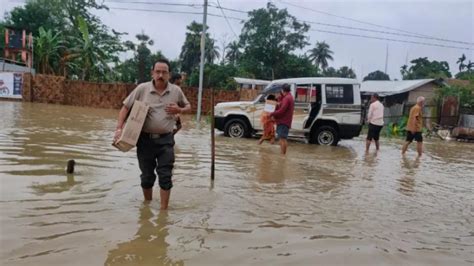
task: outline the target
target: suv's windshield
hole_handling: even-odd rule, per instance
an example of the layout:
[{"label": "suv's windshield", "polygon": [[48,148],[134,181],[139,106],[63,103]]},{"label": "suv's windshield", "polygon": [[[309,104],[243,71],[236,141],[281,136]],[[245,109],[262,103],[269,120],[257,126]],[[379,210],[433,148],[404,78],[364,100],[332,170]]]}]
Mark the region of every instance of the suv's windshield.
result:
[{"label": "suv's windshield", "polygon": [[261,99],[262,95],[265,96],[269,94],[276,94],[280,92],[283,84],[273,83],[272,83],[267,86],[267,87],[263,89],[262,93],[257,96],[255,100],[255,101],[259,101],[257,100]]}]

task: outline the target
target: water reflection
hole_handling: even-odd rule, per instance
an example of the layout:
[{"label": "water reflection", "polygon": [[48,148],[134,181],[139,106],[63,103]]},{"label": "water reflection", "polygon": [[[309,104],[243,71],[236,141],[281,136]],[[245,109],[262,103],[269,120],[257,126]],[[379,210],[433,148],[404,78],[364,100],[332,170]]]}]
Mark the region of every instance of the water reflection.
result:
[{"label": "water reflection", "polygon": [[59,193],[64,192],[69,190],[76,185],[80,184],[83,182],[81,181],[76,181],[73,174],[67,174],[66,177],[66,181],[55,182],[51,183],[41,184],[36,183],[32,184],[30,188],[34,190],[37,195],[42,195],[48,193]]},{"label": "water reflection", "polygon": [[417,171],[417,170],[420,165],[420,157],[417,156],[414,160],[409,159],[407,156],[402,156],[401,167],[403,168],[401,169],[403,174],[401,178],[398,179],[399,185],[398,191],[402,194],[408,196],[412,196],[415,191],[414,189],[416,185],[415,178]]},{"label": "water reflection", "polygon": [[261,147],[257,156],[256,165],[257,169],[256,173],[256,177],[259,182],[266,183],[280,183],[284,181],[286,176],[291,176],[291,173],[287,173],[287,161],[283,155],[276,153],[272,147]]},{"label": "water reflection", "polygon": [[[118,111],[54,105],[14,103],[0,103],[0,112],[10,114],[0,120],[0,244],[0,261],[16,265],[68,265],[72,263],[83,265],[153,265],[190,263],[199,265],[252,264],[314,264],[314,250],[326,250],[319,262],[326,265],[343,264],[344,256],[354,258],[354,264],[365,265],[375,261],[381,264],[424,264],[457,265],[472,261],[474,244],[472,230],[474,211],[472,207],[474,180],[474,145],[454,142],[426,142],[426,153],[419,160],[399,155],[402,140],[387,140],[380,152],[364,154],[365,139],[343,140],[339,147],[327,147],[290,141],[287,155],[281,157],[278,145],[256,145],[256,139],[232,139],[217,135],[216,140],[216,182],[209,184],[210,154],[209,129],[205,123],[198,130],[192,116],[183,117],[184,128],[177,136],[177,155],[170,215],[157,212],[155,200],[151,206],[141,206],[142,196],[137,178],[139,174],[135,152],[122,153],[111,147],[110,143]],[[77,160],[75,176],[63,175],[67,159]],[[277,254],[292,254],[276,258]]]},{"label": "water reflection", "polygon": [[184,265],[182,260],[174,261],[168,257],[167,252],[169,245],[166,241],[166,237],[168,236],[168,211],[158,211],[157,216],[153,211],[149,204],[143,204],[139,210],[139,228],[135,235],[133,240],[118,244],[116,248],[108,252],[107,258],[104,264],[107,265]]}]

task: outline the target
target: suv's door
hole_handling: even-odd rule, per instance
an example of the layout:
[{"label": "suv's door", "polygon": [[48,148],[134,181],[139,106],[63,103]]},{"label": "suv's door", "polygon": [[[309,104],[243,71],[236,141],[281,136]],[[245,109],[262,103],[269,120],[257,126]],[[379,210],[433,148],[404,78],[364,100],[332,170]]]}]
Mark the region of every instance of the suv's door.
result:
[{"label": "suv's door", "polygon": [[294,84],[294,97],[295,105],[292,124],[292,131],[302,131],[306,122],[308,118],[311,105],[312,93],[313,89],[311,84]]},{"label": "suv's door", "polygon": [[359,124],[360,118],[360,104],[355,104],[355,100],[357,100],[354,94],[354,84],[325,84],[325,102],[323,111],[323,115],[333,117],[338,123],[345,124]]}]

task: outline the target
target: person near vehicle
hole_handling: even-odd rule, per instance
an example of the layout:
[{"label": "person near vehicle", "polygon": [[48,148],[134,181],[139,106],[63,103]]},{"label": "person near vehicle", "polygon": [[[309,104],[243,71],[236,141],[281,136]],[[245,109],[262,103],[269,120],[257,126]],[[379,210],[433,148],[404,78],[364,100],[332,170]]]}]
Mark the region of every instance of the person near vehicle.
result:
[{"label": "person near vehicle", "polygon": [[410,111],[406,129],[407,131],[406,141],[402,148],[402,154],[404,155],[409,145],[413,140],[417,140],[417,148],[418,156],[422,156],[423,148],[423,139],[422,134],[423,120],[422,109],[425,103],[425,97],[421,96],[417,98],[417,104],[412,107]]},{"label": "person near vehicle", "polygon": [[143,126],[137,145],[137,156],[141,173],[141,185],[145,201],[152,201],[153,188],[156,178],[155,170],[158,176],[160,189],[160,201],[161,209],[164,210],[168,208],[169,199],[172,186],[172,172],[175,160],[174,149],[174,140],[173,129],[176,122],[174,118],[176,114],[182,113],[190,110],[191,106],[181,89],[177,86],[168,82],[170,67],[168,60],[164,59],[159,59],[154,65],[152,71],[152,80],[138,85],[124,101],[122,109],[120,110],[114,141],[118,140],[124,125],[125,119],[135,100],[139,100],[144,102],[149,105],[150,109]]},{"label": "person near vehicle", "polygon": [[275,112],[271,113],[271,117],[275,118],[277,126],[276,132],[278,136],[281,150],[282,155],[286,154],[287,148],[287,140],[289,132],[292,123],[294,108],[294,99],[291,94],[291,90],[289,84],[283,84],[279,100],[279,104],[278,104]]},{"label": "person near vehicle", "polygon": [[[181,87],[182,79],[182,78],[181,74],[177,73],[173,73],[169,81],[171,83],[180,87]],[[182,128],[182,124],[181,119],[179,114],[176,114],[175,117],[176,121],[176,125],[173,131],[173,134],[175,134]]]},{"label": "person near vehicle", "polygon": [[182,82],[182,78],[181,74],[177,73],[173,73],[169,81],[173,84],[178,86],[181,87]]},{"label": "person near vehicle", "polygon": [[366,142],[366,152],[369,151],[372,140],[374,141],[376,146],[376,150],[378,151],[380,147],[379,144],[379,138],[381,130],[383,127],[384,123],[383,119],[384,115],[384,108],[383,104],[379,101],[379,97],[376,93],[371,96],[371,102],[368,113],[367,117],[368,127],[368,132]]},{"label": "person near vehicle", "polygon": [[[275,121],[271,116],[270,118],[270,113],[265,111],[262,111],[261,118],[261,122],[263,129],[263,133],[258,143],[259,145],[263,143],[263,141],[268,140],[269,140],[271,144],[274,144],[275,138]],[[276,97],[271,94],[267,96],[266,100],[269,101],[276,101]]]}]

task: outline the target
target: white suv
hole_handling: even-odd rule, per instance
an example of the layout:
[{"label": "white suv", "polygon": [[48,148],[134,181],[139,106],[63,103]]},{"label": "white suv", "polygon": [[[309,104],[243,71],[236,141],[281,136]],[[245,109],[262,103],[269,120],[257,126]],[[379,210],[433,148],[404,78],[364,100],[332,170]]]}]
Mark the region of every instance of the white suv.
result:
[{"label": "white suv", "polygon": [[362,127],[362,114],[360,94],[360,85],[355,79],[337,78],[292,78],[272,81],[254,101],[218,103],[215,107],[215,127],[227,136],[238,138],[243,137],[249,137],[253,134],[261,134],[263,129],[260,121],[260,117],[263,110],[266,96],[270,94],[277,95],[281,90],[282,85],[286,83],[291,86],[291,92],[295,100],[295,106],[292,125],[289,135],[293,137],[304,137],[311,143],[326,145],[336,145],[340,139],[348,139],[358,136]]}]

